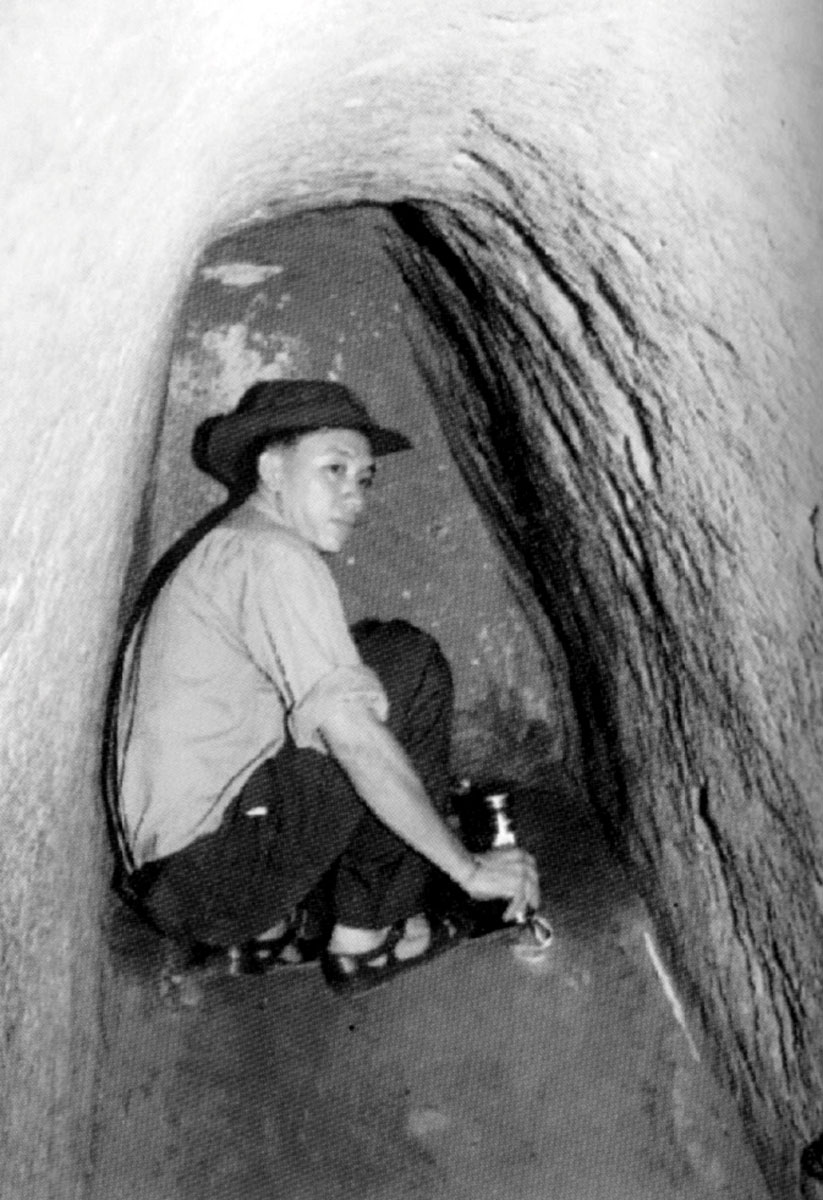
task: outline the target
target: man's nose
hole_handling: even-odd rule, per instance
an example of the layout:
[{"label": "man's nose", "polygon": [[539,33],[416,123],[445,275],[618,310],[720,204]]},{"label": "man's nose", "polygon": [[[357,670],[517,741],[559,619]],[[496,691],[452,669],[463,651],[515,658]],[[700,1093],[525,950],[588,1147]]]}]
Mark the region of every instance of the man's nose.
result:
[{"label": "man's nose", "polygon": [[363,490],[355,478],[344,480],[342,487],[342,497],[346,504],[348,509],[356,513],[360,512],[364,506],[365,502],[365,496]]}]

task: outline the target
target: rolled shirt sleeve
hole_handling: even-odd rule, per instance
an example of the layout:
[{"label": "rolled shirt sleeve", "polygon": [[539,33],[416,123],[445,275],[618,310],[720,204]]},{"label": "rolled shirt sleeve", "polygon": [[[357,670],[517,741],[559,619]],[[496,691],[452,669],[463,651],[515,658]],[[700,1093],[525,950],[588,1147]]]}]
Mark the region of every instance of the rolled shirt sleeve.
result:
[{"label": "rolled shirt sleeve", "polygon": [[345,703],[358,702],[369,708],[382,723],[388,717],[388,700],[378,677],[371,669],[364,666],[344,667],[337,668],[318,681],[298,705],[290,713],[288,719],[289,729],[296,744],[301,747],[309,747],[325,751],[326,747],[319,733],[327,716]]}]

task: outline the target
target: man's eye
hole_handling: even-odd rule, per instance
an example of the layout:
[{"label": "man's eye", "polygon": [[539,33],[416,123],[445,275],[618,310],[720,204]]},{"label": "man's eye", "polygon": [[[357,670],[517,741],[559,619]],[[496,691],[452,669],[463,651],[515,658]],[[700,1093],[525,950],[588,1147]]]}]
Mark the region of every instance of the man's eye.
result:
[{"label": "man's eye", "polygon": [[326,465],[326,470],[333,475],[339,475],[345,472],[346,468],[344,463],[330,463]]},{"label": "man's eye", "polygon": [[373,487],[375,480],[373,473],[359,478],[359,485],[362,490],[368,490]]}]

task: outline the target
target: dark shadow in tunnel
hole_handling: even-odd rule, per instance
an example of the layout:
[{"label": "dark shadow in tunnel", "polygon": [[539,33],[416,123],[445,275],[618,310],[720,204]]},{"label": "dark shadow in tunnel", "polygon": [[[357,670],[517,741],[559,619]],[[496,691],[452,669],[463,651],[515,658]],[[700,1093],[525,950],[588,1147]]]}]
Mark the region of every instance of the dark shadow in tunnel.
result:
[{"label": "dark shadow in tunnel", "polygon": [[463,239],[477,236],[456,213],[439,210],[435,221],[429,208],[409,202],[390,206],[399,234],[389,247],[397,268],[429,324],[433,338],[442,350],[436,367],[430,355],[421,350],[420,362],[451,448],[472,493],[494,533],[520,587],[521,605],[531,615],[537,635],[547,620],[566,656],[580,739],[580,757],[588,792],[613,841],[621,847],[621,830],[629,814],[623,761],[617,737],[615,672],[612,664],[615,635],[605,604],[591,586],[594,546],[581,527],[581,518],[564,489],[538,459],[524,418],[523,407],[503,352],[522,342],[522,334],[500,301],[500,280],[490,279],[442,232],[453,224]]}]

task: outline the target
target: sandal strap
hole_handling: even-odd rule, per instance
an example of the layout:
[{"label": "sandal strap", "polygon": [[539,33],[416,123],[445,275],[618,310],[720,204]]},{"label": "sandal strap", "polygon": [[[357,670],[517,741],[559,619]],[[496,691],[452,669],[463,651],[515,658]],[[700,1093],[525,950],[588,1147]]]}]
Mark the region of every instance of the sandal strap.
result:
[{"label": "sandal strap", "polygon": [[[391,929],[382,943],[373,949],[359,954],[341,955],[325,951],[322,960],[323,971],[327,982],[337,993],[355,995],[378,986],[397,975],[429,961],[462,939],[459,928],[450,920],[426,914],[430,928],[430,938],[427,948],[419,954],[401,959],[396,953],[396,946],[405,934],[406,918],[400,920]],[[342,960],[349,959],[350,965],[344,966]]]},{"label": "sandal strap", "polygon": [[[389,963],[396,960],[395,948],[404,935],[405,923],[405,917],[390,928],[385,938],[376,946],[369,950],[356,953],[350,952],[336,952],[326,951],[327,957],[332,960],[343,975],[355,974],[361,967],[368,967],[385,957]],[[349,970],[342,966],[342,959],[350,960],[354,966]]]},{"label": "sandal strap", "polygon": [[286,916],[286,926],[282,934],[262,938],[258,937],[229,948],[229,958],[233,965],[233,972],[253,974],[262,973],[269,967],[279,963],[281,954],[291,946],[298,946],[297,913],[292,909]]}]

